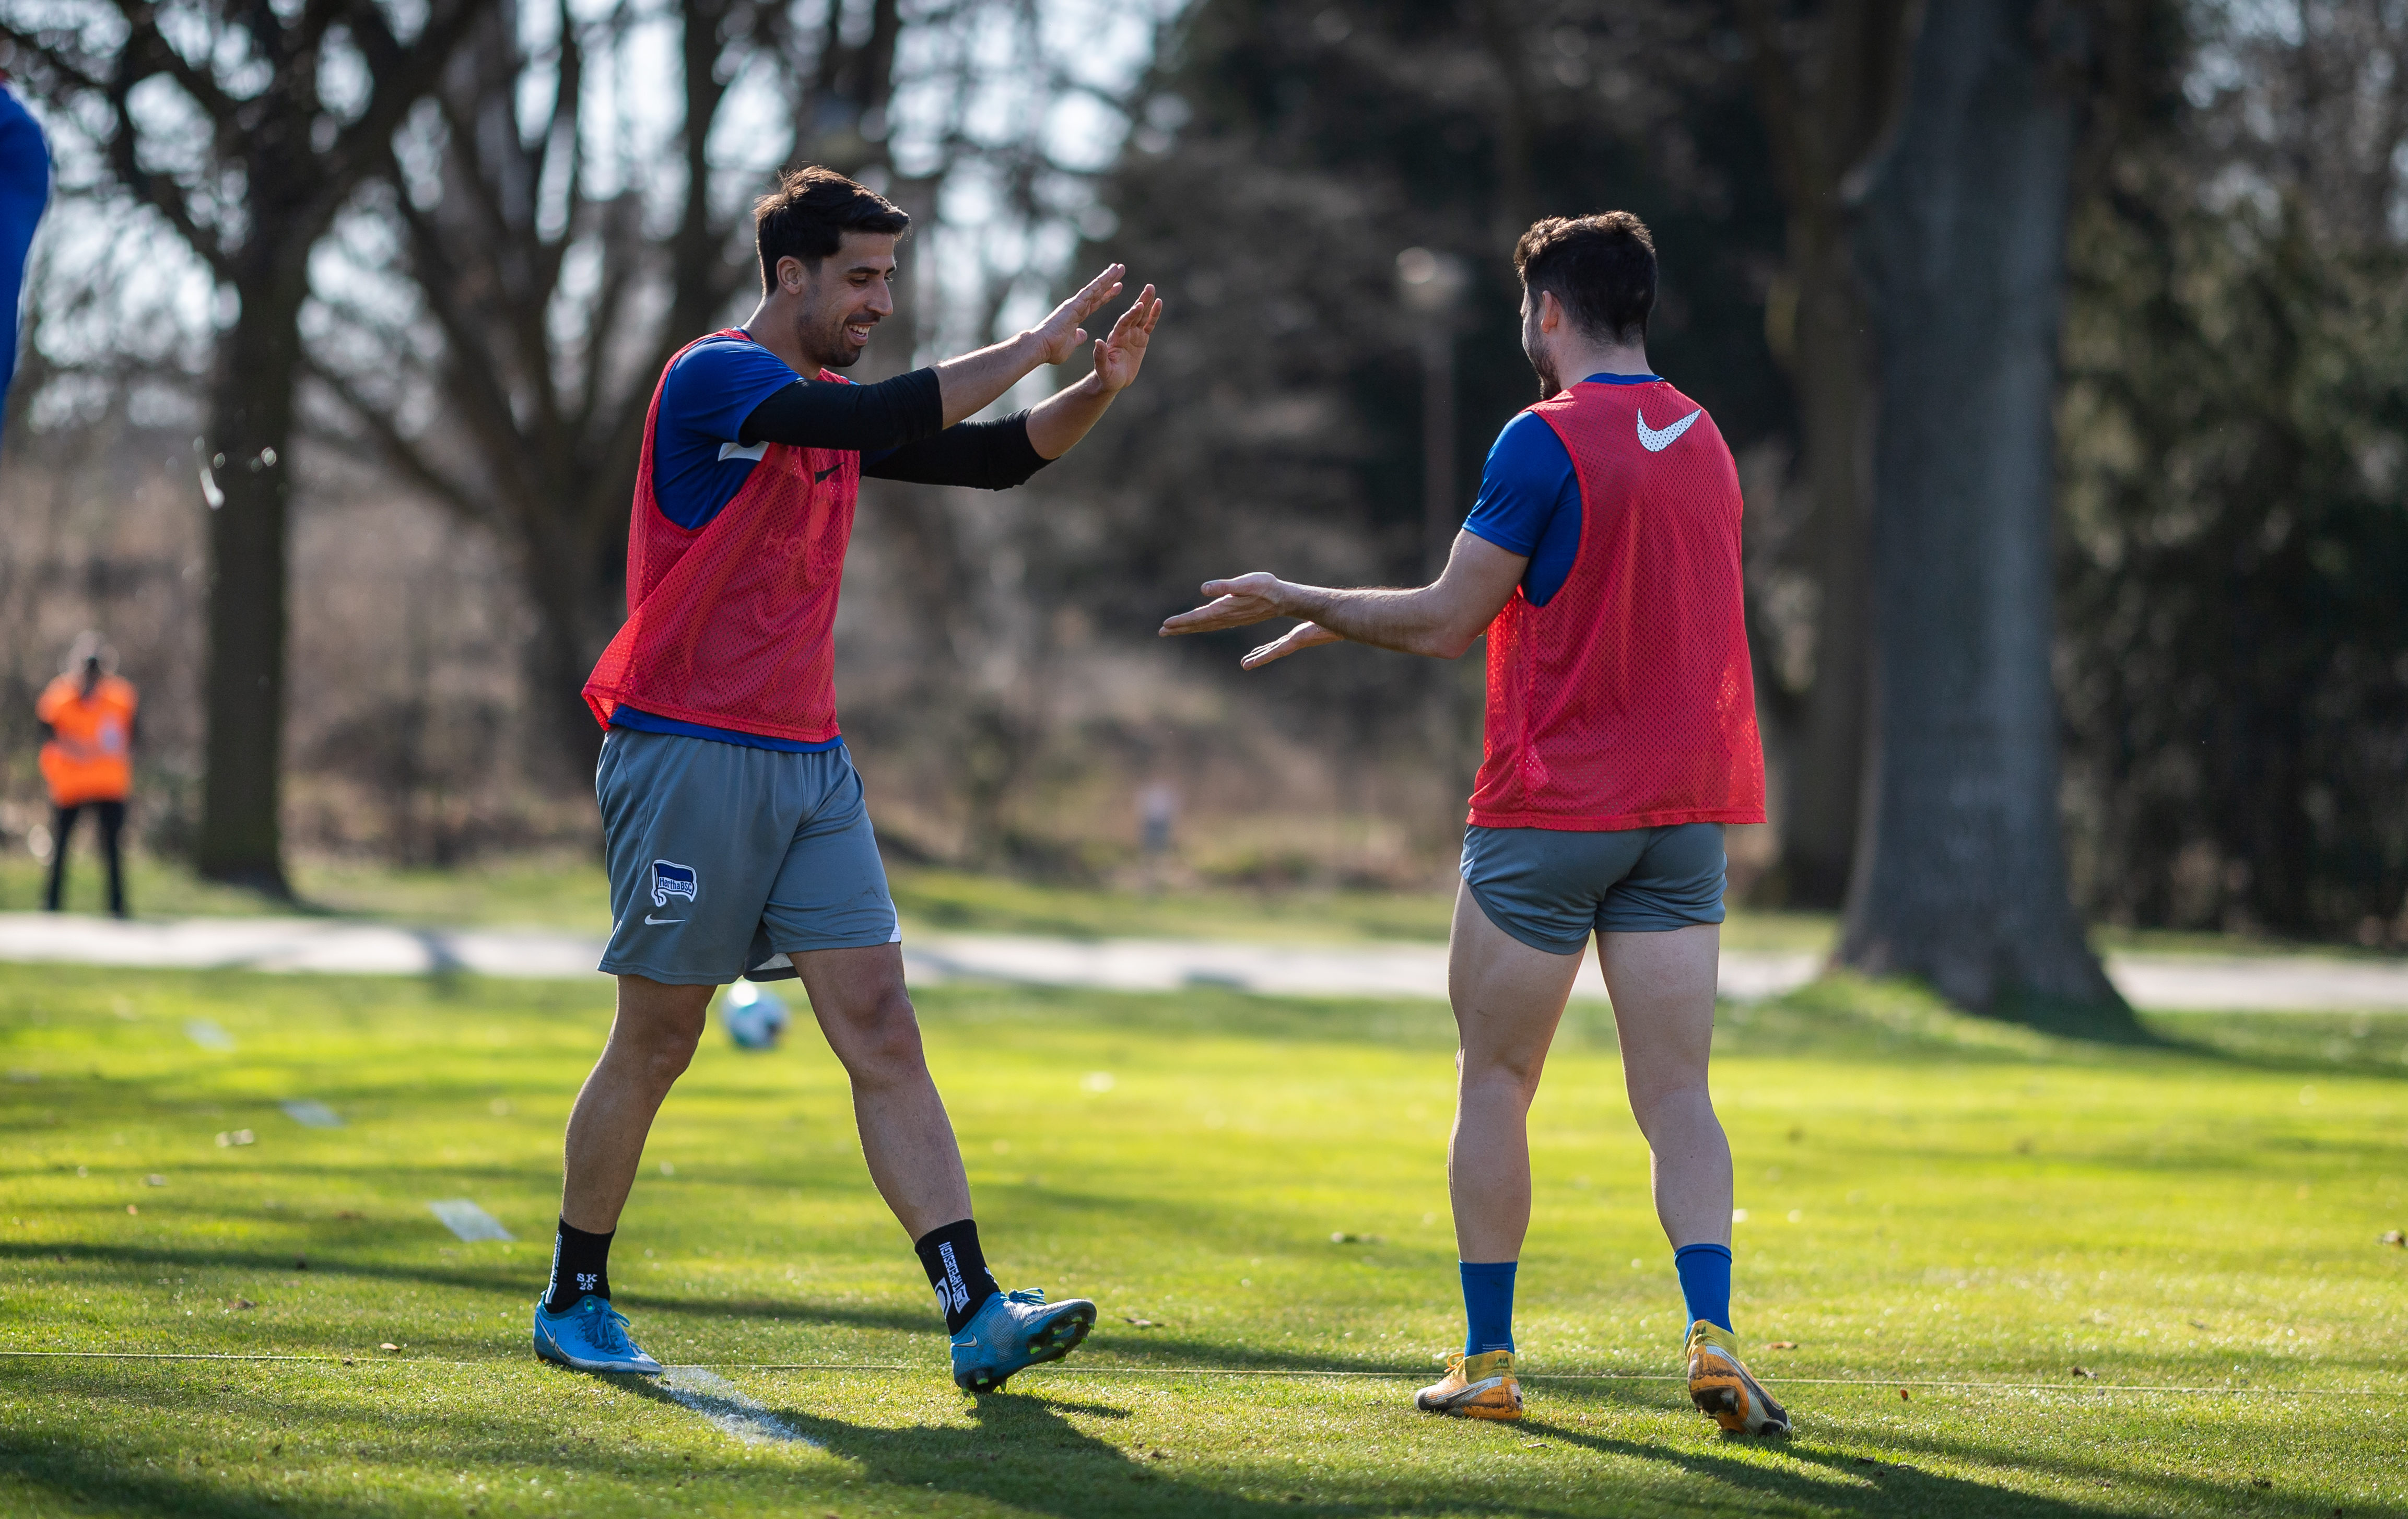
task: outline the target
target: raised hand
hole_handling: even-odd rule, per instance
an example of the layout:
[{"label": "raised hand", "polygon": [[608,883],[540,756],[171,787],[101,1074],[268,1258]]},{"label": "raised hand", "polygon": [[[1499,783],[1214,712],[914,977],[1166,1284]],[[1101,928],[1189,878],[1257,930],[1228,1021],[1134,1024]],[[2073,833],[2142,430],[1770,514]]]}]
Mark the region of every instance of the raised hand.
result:
[{"label": "raised hand", "polygon": [[1241,669],[1254,670],[1276,660],[1309,648],[1345,640],[1342,636],[1311,622],[1297,623],[1279,639],[1254,649],[1240,659]]},{"label": "raised hand", "polygon": [[1082,323],[1121,291],[1125,265],[1116,263],[1109,265],[1082,288],[1060,304],[1032,333],[1038,340],[1039,361],[1046,364],[1061,364],[1088,337]]},{"label": "raised hand", "polygon": [[1253,572],[1231,579],[1208,581],[1200,588],[1203,595],[1215,598],[1208,604],[1167,619],[1158,631],[1166,637],[1245,626],[1284,614],[1278,595],[1284,588],[1277,577],[1268,572]]},{"label": "raised hand", "polygon": [[1131,307],[1121,315],[1107,337],[1094,346],[1095,379],[1108,395],[1126,387],[1137,376],[1153,332],[1162,312],[1163,302],[1155,296],[1155,286],[1146,285]]}]

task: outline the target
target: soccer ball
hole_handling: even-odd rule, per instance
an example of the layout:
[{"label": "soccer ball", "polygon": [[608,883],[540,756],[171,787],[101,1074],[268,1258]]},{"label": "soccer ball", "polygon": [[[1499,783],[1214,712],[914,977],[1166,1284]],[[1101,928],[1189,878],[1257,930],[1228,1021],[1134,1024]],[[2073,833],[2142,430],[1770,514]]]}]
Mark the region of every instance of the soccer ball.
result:
[{"label": "soccer ball", "polygon": [[728,987],[722,1000],[722,1014],[732,1041],[740,1049],[760,1050],[773,1048],[791,1024],[791,1016],[784,1001],[772,991],[740,980]]}]

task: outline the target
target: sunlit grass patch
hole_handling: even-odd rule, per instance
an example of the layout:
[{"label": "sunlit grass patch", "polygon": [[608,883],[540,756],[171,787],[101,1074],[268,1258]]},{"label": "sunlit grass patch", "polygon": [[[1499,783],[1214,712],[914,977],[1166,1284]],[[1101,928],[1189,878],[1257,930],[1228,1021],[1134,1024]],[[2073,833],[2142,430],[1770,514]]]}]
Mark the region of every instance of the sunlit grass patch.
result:
[{"label": "sunlit grass patch", "polygon": [[[1837,982],[1722,1018],[1716,1086],[1739,1161],[1738,1319],[1758,1369],[1792,1401],[1800,1437],[1783,1448],[1728,1442],[1684,1405],[1672,1373],[1681,1312],[1602,1007],[1575,1006],[1533,1116],[1538,1211],[1522,1274],[1520,1326],[1533,1416],[1516,1427],[1431,1421],[1403,1400],[1459,1332],[1442,1168],[1452,1078],[1448,1015],[1440,1006],[938,986],[920,996],[930,1051],[964,1142],[991,1256],[1009,1283],[1096,1297],[1104,1317],[1087,1350],[980,1404],[953,1391],[924,1281],[863,1171],[840,1072],[813,1039],[748,1055],[713,1034],[661,1119],[611,1263],[619,1301],[665,1361],[704,1364],[799,1440],[739,1438],[662,1390],[539,1367],[525,1348],[556,1197],[560,1125],[609,1018],[608,984],[3,969],[0,995],[0,1347],[302,1357],[207,1362],[0,1357],[0,1512],[14,1513],[2374,1513],[2404,1504],[2400,1353],[2408,1249],[2377,1241],[2408,1223],[2408,1068],[2359,1053],[2401,1047],[2408,1019],[2309,1020],[2155,1019],[2160,1044],[2101,1048],[1950,1012],[1908,989]],[[426,1205],[469,1198],[518,1236],[512,1242],[455,1240]],[[280,1105],[322,1101],[344,1126],[308,1128]],[[194,1042],[197,1020],[223,1030],[231,1050]]]}]

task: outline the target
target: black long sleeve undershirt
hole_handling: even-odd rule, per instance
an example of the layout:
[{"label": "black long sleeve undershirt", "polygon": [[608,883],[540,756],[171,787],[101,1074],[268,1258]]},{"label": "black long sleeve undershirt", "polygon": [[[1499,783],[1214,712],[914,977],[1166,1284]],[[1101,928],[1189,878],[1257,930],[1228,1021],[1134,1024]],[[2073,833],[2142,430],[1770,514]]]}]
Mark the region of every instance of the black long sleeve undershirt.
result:
[{"label": "black long sleeve undershirt", "polygon": [[798,380],[762,401],[739,426],[739,443],[766,442],[860,451],[865,476],[906,481],[999,490],[1020,485],[1049,463],[1028,441],[1026,410],[996,421],[943,426],[941,396],[935,370],[923,368],[873,385],[860,386]]},{"label": "black long sleeve undershirt", "polygon": [[738,442],[747,446],[761,442],[870,452],[892,449],[934,436],[944,428],[940,385],[934,368],[922,368],[872,384],[861,385],[799,379],[764,399],[739,425]]},{"label": "black long sleeve undershirt", "polygon": [[878,455],[864,454],[862,469],[865,476],[905,481],[1002,490],[1020,485],[1051,462],[1036,451],[1028,437],[1028,412],[1024,410],[992,422],[960,423],[927,437]]}]

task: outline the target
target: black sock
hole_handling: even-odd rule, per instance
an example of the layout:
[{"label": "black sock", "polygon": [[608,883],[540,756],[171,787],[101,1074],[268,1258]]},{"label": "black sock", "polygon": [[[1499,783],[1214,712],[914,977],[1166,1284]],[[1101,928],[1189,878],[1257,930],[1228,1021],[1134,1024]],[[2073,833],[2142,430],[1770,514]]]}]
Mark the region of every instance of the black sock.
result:
[{"label": "black sock", "polygon": [[945,1315],[948,1334],[956,1334],[999,1289],[982,1255],[974,1221],[965,1219],[933,1230],[916,1241],[914,1246]]},{"label": "black sock", "polygon": [[562,1220],[558,1225],[551,1281],[546,1302],[547,1311],[563,1313],[588,1292],[609,1299],[610,1293],[607,1269],[609,1249],[616,1232],[592,1233],[575,1228]]}]

